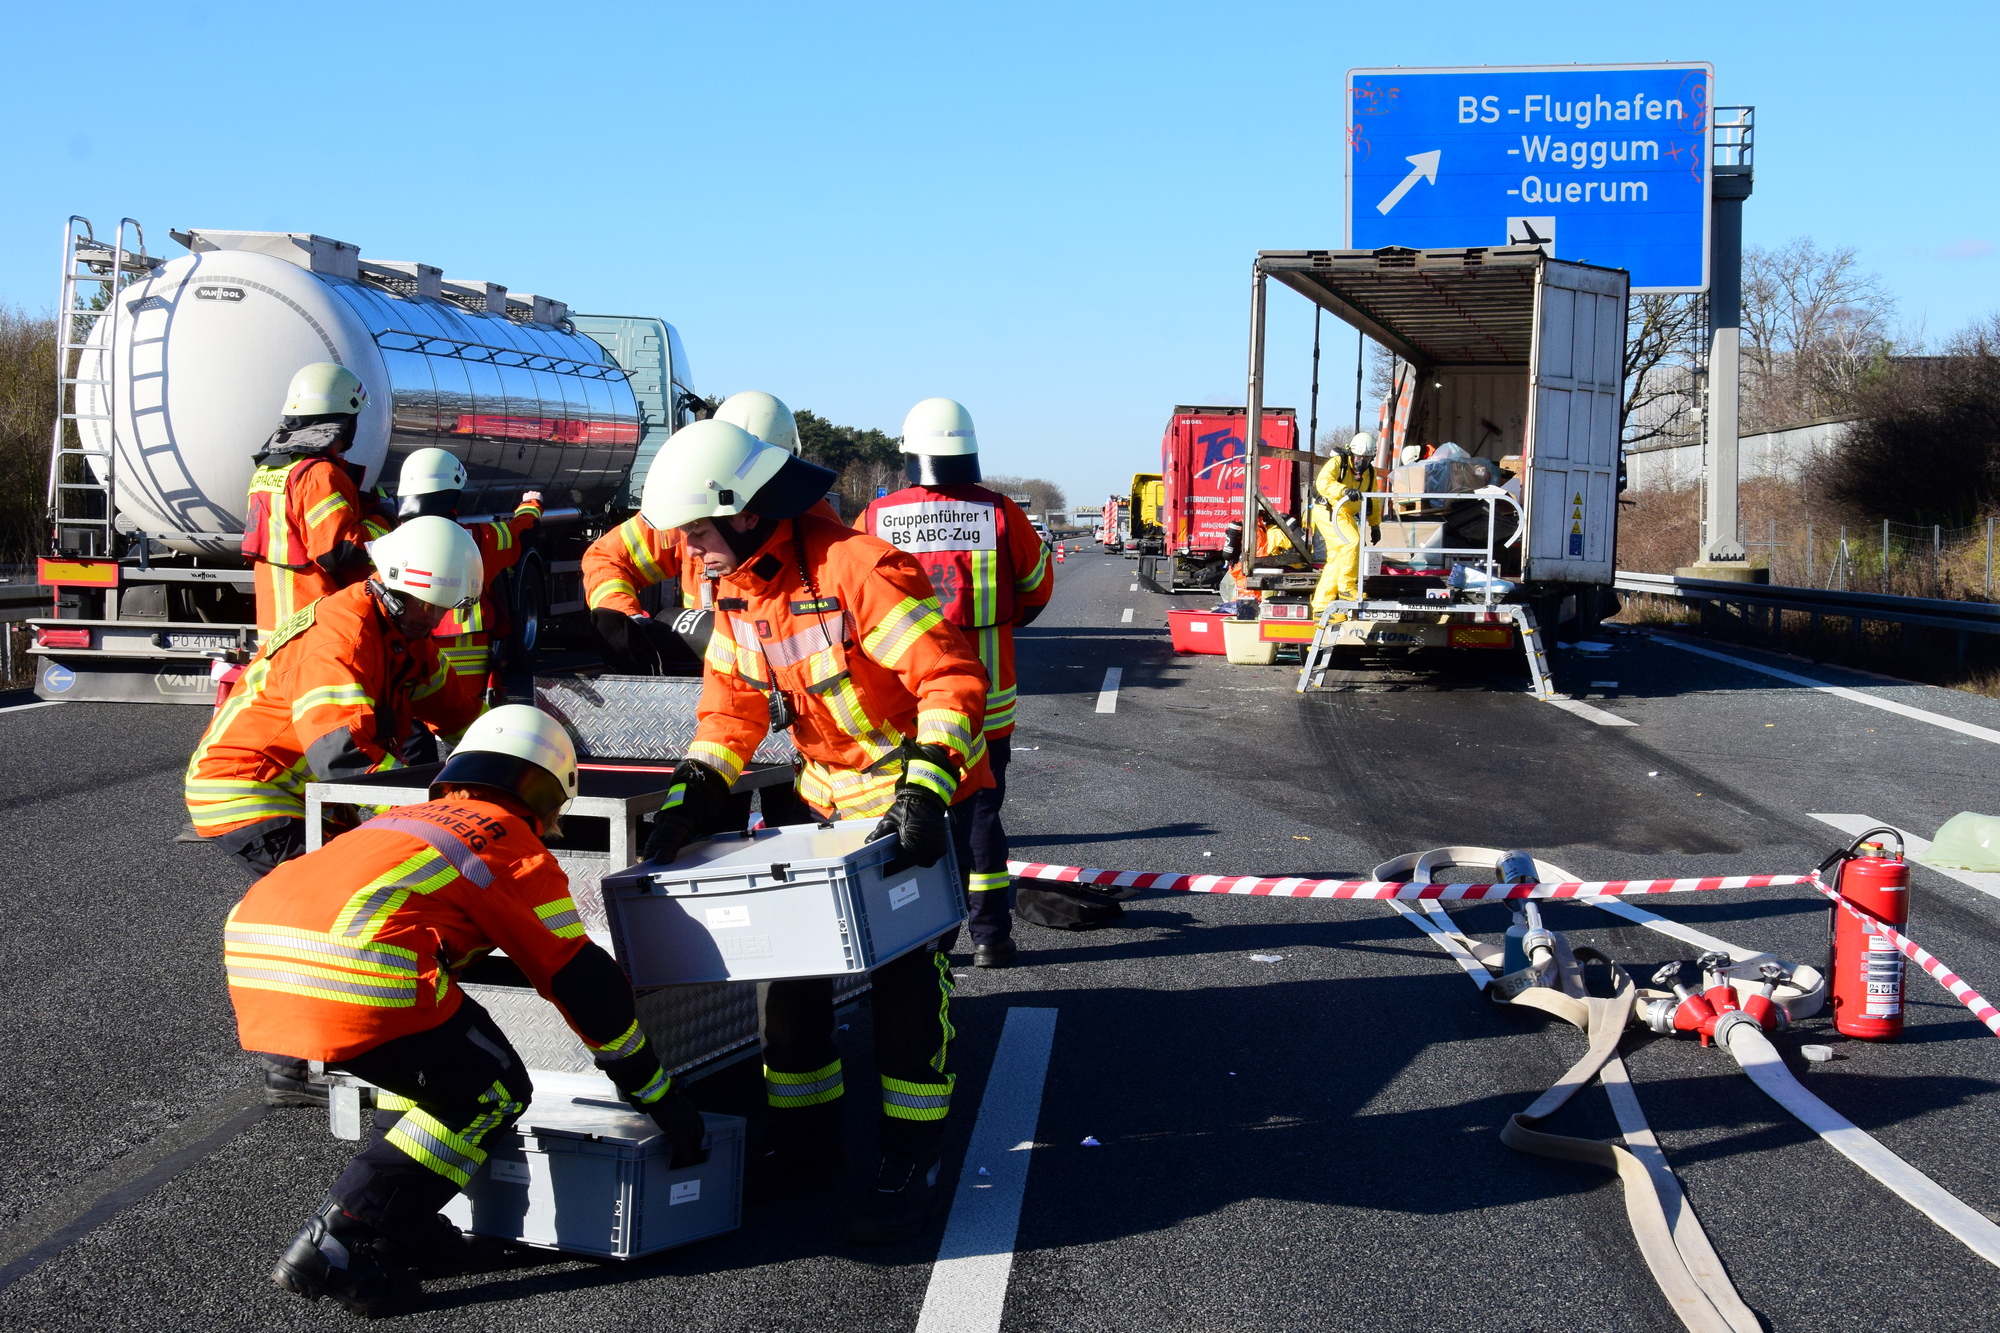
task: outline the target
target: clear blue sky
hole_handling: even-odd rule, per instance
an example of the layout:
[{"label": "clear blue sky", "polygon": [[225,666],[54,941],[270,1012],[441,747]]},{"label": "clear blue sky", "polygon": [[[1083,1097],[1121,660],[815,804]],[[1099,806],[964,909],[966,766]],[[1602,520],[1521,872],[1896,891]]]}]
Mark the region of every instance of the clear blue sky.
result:
[{"label": "clear blue sky", "polygon": [[[1992,89],[2000,10],[1995,4],[1432,4],[532,5],[496,0],[476,5],[22,5],[1,18],[0,301],[51,307],[59,227],[68,213],[141,219],[159,249],[170,226],[313,231],[358,243],[371,258],[414,260],[564,299],[581,311],[659,314],[678,324],[705,393],[761,387],[840,422],[897,431],[908,405],[934,393],[963,399],[975,414],[989,471],[1048,475],[1078,500],[1096,499],[1151,463],[1174,401],[1242,402],[1248,265],[1255,250],[1340,243],[1342,85],[1348,67],[1708,59],[1717,67],[1719,102],[1758,105],[1758,183],[1745,217],[1750,241],[1853,245],[1933,337],[2000,309],[2000,182]],[[1310,308],[1281,290],[1273,303],[1271,401],[1305,407]],[[1326,420],[1352,410],[1353,338],[1329,341]],[[123,36],[123,54],[97,70],[90,54],[103,35]]]}]

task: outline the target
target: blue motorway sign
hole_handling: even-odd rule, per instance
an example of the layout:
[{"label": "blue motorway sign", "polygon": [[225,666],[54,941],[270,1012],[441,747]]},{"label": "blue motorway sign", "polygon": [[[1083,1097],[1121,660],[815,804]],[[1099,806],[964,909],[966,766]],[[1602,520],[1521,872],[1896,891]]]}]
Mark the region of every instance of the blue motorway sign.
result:
[{"label": "blue motorway sign", "polygon": [[1706,64],[1351,70],[1348,77],[1346,246],[1440,248],[1533,243],[1555,257],[1627,269],[1635,291],[1700,291],[1708,286],[1709,178],[1713,69]]}]

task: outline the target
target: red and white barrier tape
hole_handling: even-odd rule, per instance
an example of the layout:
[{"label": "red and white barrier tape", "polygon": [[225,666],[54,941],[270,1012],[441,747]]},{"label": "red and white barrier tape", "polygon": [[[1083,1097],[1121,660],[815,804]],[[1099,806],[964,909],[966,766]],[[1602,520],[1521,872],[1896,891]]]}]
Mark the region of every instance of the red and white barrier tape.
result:
[{"label": "red and white barrier tape", "polygon": [[1957,999],[1996,1036],[2000,1036],[2000,1011],[1926,950],[1881,921],[1861,912],[1842,899],[1837,892],[1826,886],[1815,873],[1809,880],[1815,889],[1872,930],[1885,936],[1906,956],[1919,965],[1928,975]]},{"label": "red and white barrier tape", "polygon": [[1359,880],[1209,876],[1115,871],[1038,863],[1009,862],[1009,872],[1018,878],[1110,886],[1207,893],[1304,898],[1381,900],[1394,899],[1491,900],[1615,896],[1788,886],[1811,882],[1808,875],[1761,875],[1702,878],[1520,884],[1445,884]]},{"label": "red and white barrier tape", "polygon": [[1824,884],[1817,875],[1760,875],[1661,880],[1632,880],[1522,884],[1446,884],[1360,880],[1332,880],[1288,877],[1210,876],[1108,870],[1010,860],[1008,870],[1017,878],[1095,885],[1203,893],[1325,899],[1389,900],[1393,899],[1478,900],[1579,898],[1808,885],[1891,940],[1896,947],[1970,1010],[1994,1034],[2000,1037],[2000,1011],[1926,950],[1880,921],[1861,913]]}]

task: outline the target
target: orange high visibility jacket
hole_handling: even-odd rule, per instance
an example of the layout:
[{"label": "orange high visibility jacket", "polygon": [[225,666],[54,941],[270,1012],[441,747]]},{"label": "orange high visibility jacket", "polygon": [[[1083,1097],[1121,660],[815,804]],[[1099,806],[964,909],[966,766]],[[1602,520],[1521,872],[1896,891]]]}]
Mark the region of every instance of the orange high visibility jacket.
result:
[{"label": "orange high visibility jacket", "polygon": [[186,772],[185,797],[197,833],[210,838],[262,820],[304,816],[304,785],[399,767],[401,747],[417,719],[434,724],[441,733],[456,737],[478,714],[477,702],[457,700],[445,688],[446,672],[432,639],[406,640],[363,584],[346,588],[314,602],[271,633],[212,720],[192,756]]},{"label": "orange high visibility jacket", "polygon": [[[638,514],[594,541],[581,560],[587,607],[591,610],[609,609],[632,617],[644,613],[637,594],[672,577],[678,577],[683,608],[700,605],[698,591],[704,570],[701,559],[689,551],[679,529],[654,529]],[[807,512],[838,521],[837,515],[823,499]]]},{"label": "orange high visibility jacket", "polygon": [[610,609],[629,616],[644,614],[637,594],[672,577],[679,577],[682,606],[695,606],[694,594],[703,569],[699,558],[690,553],[679,529],[654,529],[637,514],[592,542],[582,558],[581,567],[588,609]]},{"label": "orange high visibility jacket", "polygon": [[337,577],[317,562],[340,553],[343,543],[362,550],[368,540],[356,486],[339,459],[316,454],[256,469],[250,487],[249,511],[254,530],[246,534],[245,553],[254,563],[257,627],[266,633],[313,601],[368,576],[369,567],[358,561]]},{"label": "orange high visibility jacket", "polygon": [[944,748],[959,763],[954,787],[940,794],[956,801],[993,784],[982,726],[987,673],[956,628],[944,619],[932,587],[912,558],[833,519],[810,514],[782,523],[760,553],[718,582],[715,624],[706,659],[696,737],[687,752],[735,781],[769,729],[769,691],[782,691],[797,716],[791,733],[803,760],[798,793],[824,817],[865,818],[888,810],[901,767],[898,748],[906,737]]},{"label": "orange high visibility jacket", "polygon": [[[348,1059],[389,1040],[430,1029],[450,1018],[463,1000],[453,972],[498,946],[551,1001],[551,980],[588,943],[564,874],[528,823],[493,802],[441,800],[391,810],[260,879],[229,914],[224,931],[226,974],[244,1048],[325,1061]],[[616,1034],[578,1030],[595,1051]]]},{"label": "orange high visibility jacket", "polygon": [[1053,560],[1023,511],[1013,500],[975,484],[912,486],[871,502],[857,526],[914,557],[931,581],[945,615],[974,644],[991,682],[986,704],[984,731],[988,737],[1010,735],[1014,728],[1017,694],[1013,631],[1024,609],[1045,606],[1054,592]]},{"label": "orange high visibility jacket", "polygon": [[474,539],[482,559],[485,582],[480,600],[463,620],[454,611],[437,630],[440,654],[453,678],[450,688],[484,693],[489,669],[489,644],[494,634],[505,634],[512,627],[504,606],[492,594],[499,576],[518,562],[522,549],[518,538],[539,520],[543,507],[540,501],[521,501],[510,518],[463,524]]}]

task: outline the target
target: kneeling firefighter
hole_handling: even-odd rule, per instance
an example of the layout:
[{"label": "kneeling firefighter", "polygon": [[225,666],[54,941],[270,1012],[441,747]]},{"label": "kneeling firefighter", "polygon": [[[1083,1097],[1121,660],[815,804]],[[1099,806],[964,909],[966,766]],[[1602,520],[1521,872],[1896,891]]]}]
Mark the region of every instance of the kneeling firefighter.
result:
[{"label": "kneeling firefighter", "polygon": [[[713,593],[699,556],[689,551],[679,529],[660,529],[649,524],[643,511],[594,541],[584,555],[582,567],[586,603],[611,671],[621,674],[656,675],[699,675],[713,623]],[[713,419],[736,425],[762,442],[796,455],[800,447],[794,414],[779,398],[761,391],[741,391],[718,406]],[[679,581],[680,609],[652,615],[641,606],[639,593],[671,579]],[[823,499],[810,511],[838,519]]]},{"label": "kneeling firefighter", "polygon": [[[654,529],[679,529],[716,583],[717,623],[706,662],[697,731],[645,849],[649,860],[672,861],[688,841],[726,827],[729,789],[772,726],[789,727],[803,761],[798,792],[820,819],[882,818],[875,835],[896,834],[906,861],[932,866],[953,850],[968,864],[967,821],[946,816],[948,808],[993,785],[982,728],[988,678],[980,661],[942,612],[930,581],[914,559],[881,541],[809,512],[835,475],[718,420],[685,427],[647,475],[642,512]],[[880,1165],[875,1184],[846,1222],[849,1240],[873,1244],[909,1238],[923,1226],[937,1202],[940,1145],[954,1080],[948,1063],[950,963],[934,941],[871,973],[876,1064],[881,1078]],[[837,1180],[844,1170],[839,1108],[844,1086],[829,978],[761,982],[758,993],[769,1119],[766,1149],[753,1163],[752,1192],[766,1196]]]},{"label": "kneeling firefighter", "polygon": [[503,1031],[456,983],[456,970],[499,947],[563,1016],[626,1099],[656,1122],[670,1143],[674,1169],[705,1161],[703,1120],[666,1074],[637,1024],[630,984],[611,957],[586,938],[564,874],[542,843],[577,790],[576,756],[560,724],[525,704],[495,708],[477,721],[430,787],[428,803],[394,809],[261,880],[230,913],[224,931],[226,972],[242,1045],[325,1062],[379,1088],[376,1139],[348,1165],[271,1274],[276,1285],[313,1300],[325,1294],[364,1316],[390,1314],[418,1294],[419,1273],[444,1275],[465,1264],[469,1243],[438,1211],[486,1160],[486,1146],[509,1129],[529,1102],[532,1084]]},{"label": "kneeling firefighter", "polygon": [[1356,601],[1361,595],[1360,534],[1364,506],[1372,540],[1378,540],[1382,509],[1380,500],[1363,501],[1363,494],[1379,489],[1374,461],[1377,448],[1376,436],[1366,431],[1355,434],[1346,449],[1323,464],[1313,485],[1319,499],[1312,508],[1312,526],[1325,545],[1326,561],[1311,598],[1311,611],[1318,617],[1333,601]]}]

